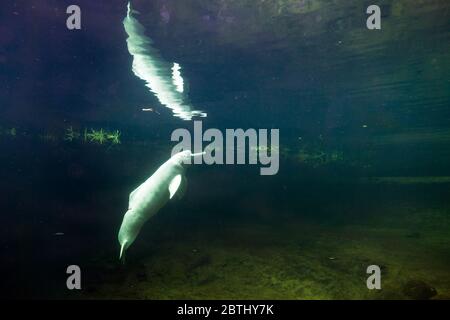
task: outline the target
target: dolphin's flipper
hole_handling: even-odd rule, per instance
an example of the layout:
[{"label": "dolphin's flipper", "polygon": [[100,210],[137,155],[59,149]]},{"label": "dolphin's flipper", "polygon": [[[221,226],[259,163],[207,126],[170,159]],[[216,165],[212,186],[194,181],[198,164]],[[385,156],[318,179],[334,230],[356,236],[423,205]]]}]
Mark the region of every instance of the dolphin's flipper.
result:
[{"label": "dolphin's flipper", "polygon": [[180,174],[179,174],[175,176],[170,183],[169,186],[170,199],[172,199],[172,198],[179,188],[181,184],[182,179],[182,175]]},{"label": "dolphin's flipper", "polygon": [[183,174],[180,185],[176,194],[177,199],[181,199],[184,195],[186,191],[187,187],[187,180],[185,176]]}]

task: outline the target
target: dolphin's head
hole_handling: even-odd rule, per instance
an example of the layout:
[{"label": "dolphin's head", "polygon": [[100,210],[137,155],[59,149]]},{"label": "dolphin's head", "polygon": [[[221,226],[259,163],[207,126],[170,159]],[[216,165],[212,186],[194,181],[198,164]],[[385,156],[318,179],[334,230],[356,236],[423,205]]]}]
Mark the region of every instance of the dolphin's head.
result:
[{"label": "dolphin's head", "polygon": [[178,153],[177,153],[171,157],[171,161],[177,164],[181,165],[185,164],[183,165],[191,164],[191,158],[198,156],[202,156],[206,153],[205,152],[195,153],[193,153],[189,150],[185,150]]}]

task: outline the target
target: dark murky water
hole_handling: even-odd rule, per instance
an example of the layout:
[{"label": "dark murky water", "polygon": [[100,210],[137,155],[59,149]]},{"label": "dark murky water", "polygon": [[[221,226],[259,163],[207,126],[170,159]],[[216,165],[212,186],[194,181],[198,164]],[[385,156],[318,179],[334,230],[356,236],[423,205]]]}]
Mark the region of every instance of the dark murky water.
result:
[{"label": "dark murky water", "polygon": [[[366,1],[290,0],[257,1],[191,0],[133,1],[134,17],[145,29],[143,35],[152,40],[152,48],[160,53],[157,74],[135,74],[123,22],[127,12],[127,1],[78,1],[82,14],[82,29],[69,31],[66,27],[68,1],[35,0],[3,2],[0,13],[0,210],[2,294],[5,298],[82,298],[197,299],[214,298],[337,299],[450,299],[450,165],[450,55],[450,7],[448,1],[380,1],[382,30],[366,29]],[[280,128],[279,173],[273,176],[259,176],[259,166],[241,165],[192,166],[187,173],[189,184],[184,198],[170,202],[145,226],[129,251],[126,265],[119,264],[117,233],[128,204],[128,194],[167,160],[175,143],[170,141],[171,132],[178,128],[192,129],[193,122],[180,119],[163,102],[172,97],[172,106],[179,102],[175,92],[160,91],[160,97],[144,85],[160,75],[162,86],[173,89],[161,60],[180,64],[189,105],[208,114],[202,119],[204,128]],[[73,264],[82,267],[82,291],[66,290],[66,266]],[[373,264],[381,266],[383,290],[366,289],[366,267]]]}]

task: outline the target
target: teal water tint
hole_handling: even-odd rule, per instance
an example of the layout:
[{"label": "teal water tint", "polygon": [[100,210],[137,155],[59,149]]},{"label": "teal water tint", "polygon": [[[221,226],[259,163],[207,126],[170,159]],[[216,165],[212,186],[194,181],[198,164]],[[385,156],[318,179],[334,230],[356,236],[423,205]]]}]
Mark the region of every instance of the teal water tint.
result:
[{"label": "teal water tint", "polygon": [[[82,31],[65,30],[65,2],[44,1],[35,7],[27,4],[2,4],[1,19],[6,23],[0,36],[0,139],[1,189],[0,216],[2,275],[9,275],[0,294],[6,297],[62,298],[215,299],[450,299],[450,148],[450,6],[448,1],[378,1],[382,11],[381,30],[366,29],[367,1],[289,0],[207,0],[133,1],[136,16],[157,55],[158,67],[168,67],[151,75],[147,63],[145,75],[134,70],[123,22],[127,14],[127,1],[79,1],[83,14]],[[194,166],[188,170],[188,189],[183,199],[169,202],[143,229],[128,253],[126,265],[119,264],[117,233],[127,207],[129,193],[167,160],[174,143],[169,140],[173,129],[182,128],[192,129],[189,110],[202,110],[204,131],[208,128],[280,128],[280,170],[276,176],[259,176],[259,166]],[[83,291],[67,291],[65,267],[77,263],[83,270]],[[379,265],[382,273],[382,290],[367,290],[367,266]],[[183,97],[169,78],[173,62],[178,64],[184,81]],[[163,97],[157,96],[155,87],[145,86],[156,77],[164,86]],[[168,108],[172,100],[184,108]]]}]

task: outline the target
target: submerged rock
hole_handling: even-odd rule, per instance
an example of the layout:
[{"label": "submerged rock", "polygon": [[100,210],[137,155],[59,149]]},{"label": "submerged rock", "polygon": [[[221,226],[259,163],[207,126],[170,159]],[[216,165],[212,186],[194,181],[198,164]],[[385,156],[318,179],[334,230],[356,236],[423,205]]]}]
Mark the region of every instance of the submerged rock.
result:
[{"label": "submerged rock", "polygon": [[436,289],[432,287],[428,284],[423,281],[419,280],[410,280],[404,285],[403,289],[403,293],[410,298],[417,300],[427,300],[431,298],[437,294],[437,293]]}]

